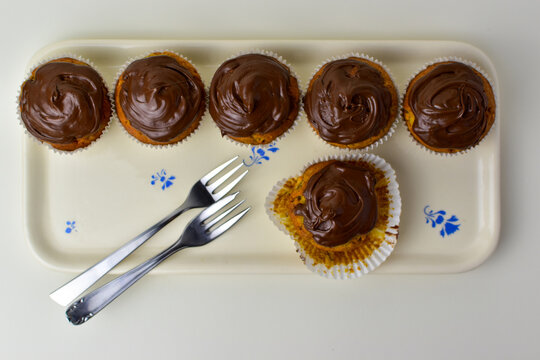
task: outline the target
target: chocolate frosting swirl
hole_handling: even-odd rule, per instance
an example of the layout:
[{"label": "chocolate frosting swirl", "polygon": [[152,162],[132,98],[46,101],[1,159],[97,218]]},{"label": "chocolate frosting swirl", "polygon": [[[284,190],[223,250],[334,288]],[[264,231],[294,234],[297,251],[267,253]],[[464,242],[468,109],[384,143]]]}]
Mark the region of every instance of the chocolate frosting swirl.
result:
[{"label": "chocolate frosting swirl", "polygon": [[157,142],[167,142],[177,137],[191,125],[201,114],[204,109],[205,93],[202,81],[193,75],[189,69],[179,64],[177,60],[172,57],[164,55],[157,55],[133,61],[122,74],[122,82],[118,97],[121,108],[132,127],[140,131],[150,139]]},{"label": "chocolate frosting swirl", "polygon": [[378,215],[377,199],[375,192],[375,185],[376,181],[374,175],[366,169],[354,164],[337,161],[326,166],[311,177],[304,191],[305,204],[296,205],[295,214],[303,216],[304,227],[313,234],[314,240],[323,246],[332,247],[344,244],[351,240],[354,236],[367,233],[375,226]]},{"label": "chocolate frosting swirl", "polygon": [[489,105],[489,100],[484,90],[483,79],[475,73],[473,69],[464,64],[456,62],[437,64],[433,69],[414,82],[409,91],[408,103],[414,114],[415,119],[412,126],[413,132],[423,141],[427,144],[437,148],[446,148],[465,149],[478,143],[491,125],[489,117],[486,112]]},{"label": "chocolate frosting swirl", "polygon": [[272,57],[259,54],[246,54],[227,61],[220,66],[213,77],[210,90],[210,113],[223,134],[235,137],[248,137],[254,134],[266,134],[277,130],[289,117],[292,112],[297,112],[298,104],[291,97],[291,87],[298,84],[292,84],[290,78],[291,74],[288,68]]},{"label": "chocolate frosting swirl", "polygon": [[347,145],[361,142],[377,135],[389,125],[392,103],[392,95],[390,90],[385,86],[383,77],[377,69],[364,62],[351,58],[347,58],[330,62],[323,66],[321,74],[314,79],[304,98],[304,108],[310,122],[319,134],[321,138],[329,142]]},{"label": "chocolate frosting swirl", "polygon": [[76,64],[68,62],[49,62],[39,67],[34,73],[34,78],[26,81],[21,88],[20,102],[21,118],[28,131],[39,140],[55,144],[67,144],[74,143],[79,139],[100,131],[104,122],[109,120],[104,113],[110,111],[110,108],[104,109],[104,105],[109,103],[107,90],[100,75],[88,65]]}]

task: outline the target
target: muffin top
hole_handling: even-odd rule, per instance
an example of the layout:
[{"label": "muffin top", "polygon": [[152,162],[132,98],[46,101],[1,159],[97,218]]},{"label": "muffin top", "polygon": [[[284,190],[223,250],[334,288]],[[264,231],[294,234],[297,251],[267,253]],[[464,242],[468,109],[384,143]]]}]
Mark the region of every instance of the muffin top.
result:
[{"label": "muffin top", "polygon": [[205,103],[205,93],[203,84],[199,77],[172,57],[165,55],[156,55],[134,61],[124,70],[119,81],[120,85],[116,90],[117,105],[124,114],[131,126],[142,133],[155,142],[166,142],[176,137],[188,128],[204,111]]},{"label": "muffin top", "polygon": [[422,141],[431,147],[445,149],[466,149],[478,143],[490,128],[494,118],[494,105],[491,101],[484,85],[487,84],[492,99],[493,95],[491,88],[487,82],[480,74],[470,67],[460,62],[445,62],[432,65],[425,71],[420,73],[411,83],[407,91],[407,105],[414,115],[414,121],[410,127],[411,131]]},{"label": "muffin top", "polygon": [[[392,121],[392,111],[393,99],[391,90],[385,84],[385,80],[380,71],[374,67],[358,58],[348,58],[330,62],[324,65],[312,80],[304,99],[304,108],[309,120],[322,139],[329,142],[347,145],[358,143],[380,134]],[[396,105],[397,112],[397,94],[394,94]]]},{"label": "muffin top", "polygon": [[290,94],[298,91],[296,81],[291,75],[289,68],[271,56],[256,54],[247,54],[229,60],[222,64],[215,73],[212,80],[210,91],[210,113],[223,135],[241,138],[250,136],[254,134],[267,134],[278,130],[293,114],[295,118],[298,110],[298,99],[294,99]]},{"label": "muffin top", "polygon": [[21,119],[29,132],[39,140],[54,144],[68,144],[76,142],[81,138],[100,132],[103,127],[103,123],[109,121],[110,111],[108,92],[100,75],[88,65],[74,59],[62,58],[47,63],[35,69],[31,76],[21,87],[20,102]]},{"label": "muffin top", "polygon": [[357,235],[364,234],[370,231],[375,226],[378,214],[377,201],[375,190],[376,179],[371,172],[360,165],[353,163],[336,161],[329,164],[311,176],[304,191],[305,203],[298,204],[295,208],[295,214],[303,217],[304,227],[312,234],[315,241],[323,246],[332,247],[344,244]]}]

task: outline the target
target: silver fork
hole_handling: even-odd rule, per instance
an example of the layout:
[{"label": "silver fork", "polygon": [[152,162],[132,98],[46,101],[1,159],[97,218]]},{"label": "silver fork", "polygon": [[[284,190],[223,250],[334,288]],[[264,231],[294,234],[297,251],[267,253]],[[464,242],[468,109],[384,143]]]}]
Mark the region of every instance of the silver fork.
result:
[{"label": "silver fork", "polygon": [[195,219],[190,222],[178,240],[171,246],[159,254],[76,301],[67,309],[66,315],[71,324],[78,325],[87,321],[120,295],[142,277],[170,256],[182,249],[189,247],[196,247],[208,244],[229,229],[243,217],[250,209],[250,206],[220,225],[216,227],[215,226],[228,215],[244,202],[243,200],[233,206],[210,220],[210,217],[217,214],[221,209],[234,200],[238,192],[222,199],[201,212]]},{"label": "silver fork", "polygon": [[62,306],[68,305],[81,294],[89,288],[135,250],[165,226],[184,212],[190,209],[206,207],[221,199],[231,191],[234,186],[240,182],[243,177],[248,173],[247,169],[218,192],[214,193],[217,188],[223,184],[236,173],[237,170],[243,166],[242,162],[231,170],[210,184],[208,183],[238,158],[238,155],[208,173],[193,185],[188,196],[183,204],[163,219],[131,240],[111,254],[82,273],[53,292],[48,296]]}]

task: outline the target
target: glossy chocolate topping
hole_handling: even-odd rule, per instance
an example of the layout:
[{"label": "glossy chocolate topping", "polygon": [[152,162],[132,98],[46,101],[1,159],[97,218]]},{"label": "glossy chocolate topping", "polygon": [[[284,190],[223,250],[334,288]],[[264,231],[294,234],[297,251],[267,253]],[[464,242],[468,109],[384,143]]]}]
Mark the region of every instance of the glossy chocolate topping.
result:
[{"label": "glossy chocolate topping", "polygon": [[[107,90],[100,75],[89,66],[63,62],[50,62],[39,67],[35,72],[34,79],[30,79],[25,82],[21,89],[20,103],[21,117],[28,131],[39,140],[57,144],[68,144],[76,142],[80,138],[99,132],[102,124],[110,119],[104,117],[104,110],[109,114],[110,108],[108,101]],[[109,109],[103,108],[106,103]]]},{"label": "glossy chocolate topping", "polygon": [[288,68],[272,57],[259,54],[248,54],[229,60],[222,64],[213,76],[210,91],[210,113],[223,135],[229,135],[235,137],[248,137],[254,134],[266,134],[278,129],[289,117],[292,112],[298,110],[298,105],[291,97],[291,74]]},{"label": "glossy chocolate topping", "polygon": [[122,83],[118,98],[121,108],[132,127],[140,131],[153,141],[160,142],[166,142],[175,138],[188,128],[201,114],[204,109],[205,94],[202,82],[192,74],[190,70],[180,64],[173,57],[162,55],[157,55],[134,61],[126,69],[122,75]]},{"label": "glossy chocolate topping", "polygon": [[489,105],[489,100],[484,90],[483,81],[469,66],[456,62],[436,65],[433,69],[413,83],[409,91],[408,103],[414,114],[415,118],[412,128],[413,132],[427,144],[437,148],[449,148],[464,149],[476,144],[482,137],[490,125],[486,111]]},{"label": "glossy chocolate topping", "polygon": [[316,242],[324,246],[332,247],[347,243],[355,236],[369,232],[376,224],[378,213],[377,201],[375,191],[375,177],[367,170],[355,164],[337,161],[328,165],[312,176],[308,182],[303,194],[306,200],[305,204],[299,204],[295,209],[295,213],[304,217],[304,227],[312,233]]},{"label": "glossy chocolate topping", "polygon": [[391,120],[392,95],[390,91],[384,84],[384,79],[377,69],[361,61],[351,58],[331,62],[324,65],[322,72],[312,83],[304,98],[304,107],[310,122],[319,134],[321,138],[329,142],[347,145],[361,142],[379,134],[380,131],[387,127]]}]

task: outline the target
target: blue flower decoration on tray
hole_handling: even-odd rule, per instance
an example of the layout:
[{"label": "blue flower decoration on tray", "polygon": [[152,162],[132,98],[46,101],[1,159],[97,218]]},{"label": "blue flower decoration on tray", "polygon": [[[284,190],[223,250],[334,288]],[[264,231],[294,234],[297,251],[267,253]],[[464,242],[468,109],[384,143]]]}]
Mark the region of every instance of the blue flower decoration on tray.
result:
[{"label": "blue flower decoration on tray", "polygon": [[430,209],[428,204],[424,209],[424,213],[426,217],[426,224],[431,223],[432,228],[440,227],[439,233],[443,238],[454,233],[460,229],[459,220],[456,215],[451,215],[450,217],[446,217],[448,212],[441,210],[436,212]]},{"label": "blue flower decoration on tray", "polygon": [[73,231],[77,231],[75,225],[76,222],[74,221],[66,221],[66,226],[65,233],[69,234],[73,232]]},{"label": "blue flower decoration on tray", "polygon": [[256,148],[254,145],[251,149],[252,153],[253,154],[249,156],[250,161],[243,160],[243,162],[246,167],[250,167],[256,164],[262,164],[262,160],[268,161],[270,159],[269,155],[278,151],[279,149],[280,148],[276,147],[275,143],[271,143],[269,147],[265,148]]},{"label": "blue flower decoration on tray", "polygon": [[151,176],[151,185],[155,185],[159,183],[161,183],[161,189],[164,190],[168,188],[174,184],[173,181],[177,178],[174,176],[167,176],[167,172],[163,169],[159,172],[157,172]]}]

